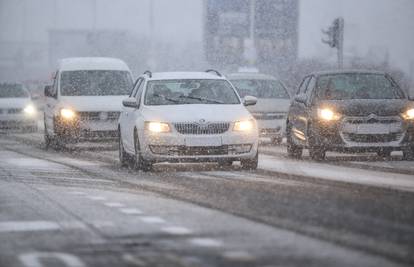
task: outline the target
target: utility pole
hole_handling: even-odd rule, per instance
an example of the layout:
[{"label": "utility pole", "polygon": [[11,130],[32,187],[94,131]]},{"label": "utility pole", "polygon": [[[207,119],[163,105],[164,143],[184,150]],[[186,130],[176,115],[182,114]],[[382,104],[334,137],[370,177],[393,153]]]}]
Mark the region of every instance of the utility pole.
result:
[{"label": "utility pole", "polygon": [[340,17],[334,20],[332,24],[328,29],[329,30],[322,30],[323,34],[327,35],[328,39],[329,40],[322,39],[322,42],[327,44],[331,47],[337,49],[337,56],[338,68],[342,69],[343,67],[343,61],[344,39],[344,19]]}]

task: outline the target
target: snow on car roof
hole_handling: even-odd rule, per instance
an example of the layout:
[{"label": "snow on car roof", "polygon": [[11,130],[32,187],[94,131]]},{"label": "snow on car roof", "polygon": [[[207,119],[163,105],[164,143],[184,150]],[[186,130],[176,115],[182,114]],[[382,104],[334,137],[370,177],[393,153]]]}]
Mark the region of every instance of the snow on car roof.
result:
[{"label": "snow on car roof", "polygon": [[321,71],[310,73],[311,74],[318,76],[332,74],[345,74],[349,73],[350,74],[354,73],[369,74],[378,74],[385,75],[385,72],[372,70],[356,69],[346,69],[344,70],[335,70]]},{"label": "snow on car roof", "polygon": [[277,80],[277,78],[273,76],[261,73],[242,72],[238,72],[236,73],[232,73],[225,76],[230,80],[241,79],[250,79],[267,80]]},{"label": "snow on car roof", "polygon": [[227,79],[223,76],[218,76],[217,74],[209,72],[154,72],[149,80],[166,80],[187,79]]},{"label": "snow on car roof", "polygon": [[96,57],[80,57],[76,58],[67,58],[60,60],[59,64],[59,68],[61,71],[78,70],[113,70],[130,71],[129,68],[125,62],[119,59],[114,58]]}]

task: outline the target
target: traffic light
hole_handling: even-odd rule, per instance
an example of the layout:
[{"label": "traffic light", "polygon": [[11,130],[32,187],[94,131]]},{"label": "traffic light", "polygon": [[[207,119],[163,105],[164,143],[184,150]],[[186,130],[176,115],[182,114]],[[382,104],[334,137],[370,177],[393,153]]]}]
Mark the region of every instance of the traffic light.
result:
[{"label": "traffic light", "polygon": [[331,47],[334,48],[338,48],[340,47],[343,33],[343,19],[341,18],[336,18],[328,29],[329,30],[322,30],[322,32],[328,36],[328,40],[326,40],[322,39],[322,42],[327,44]]}]

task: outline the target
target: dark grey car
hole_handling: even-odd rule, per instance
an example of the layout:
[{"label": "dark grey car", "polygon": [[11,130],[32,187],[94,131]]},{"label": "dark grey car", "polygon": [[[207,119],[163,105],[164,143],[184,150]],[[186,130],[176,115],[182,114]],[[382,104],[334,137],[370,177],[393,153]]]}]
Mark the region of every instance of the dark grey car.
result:
[{"label": "dark grey car", "polygon": [[323,159],[327,151],[362,152],[376,152],[381,156],[386,157],[396,150],[402,150],[405,158],[411,160],[414,156],[414,104],[388,74],[380,72],[362,71],[337,71],[313,73],[304,78],[290,107],[287,120],[287,147],[288,155],[292,157],[301,157],[303,148],[308,148],[310,155],[313,159]]}]

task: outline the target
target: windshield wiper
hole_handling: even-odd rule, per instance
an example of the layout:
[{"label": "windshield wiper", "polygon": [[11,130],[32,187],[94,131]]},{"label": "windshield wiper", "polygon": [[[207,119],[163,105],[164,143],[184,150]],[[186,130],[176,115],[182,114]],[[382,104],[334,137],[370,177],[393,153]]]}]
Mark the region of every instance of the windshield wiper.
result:
[{"label": "windshield wiper", "polygon": [[192,99],[196,100],[209,102],[212,103],[220,104],[224,104],[224,102],[212,99],[200,97],[189,96],[181,95],[178,97],[183,98]]},{"label": "windshield wiper", "polygon": [[166,97],[166,96],[158,94],[151,94],[154,96],[159,97],[171,102],[176,103],[181,103],[183,102],[178,99]]}]

